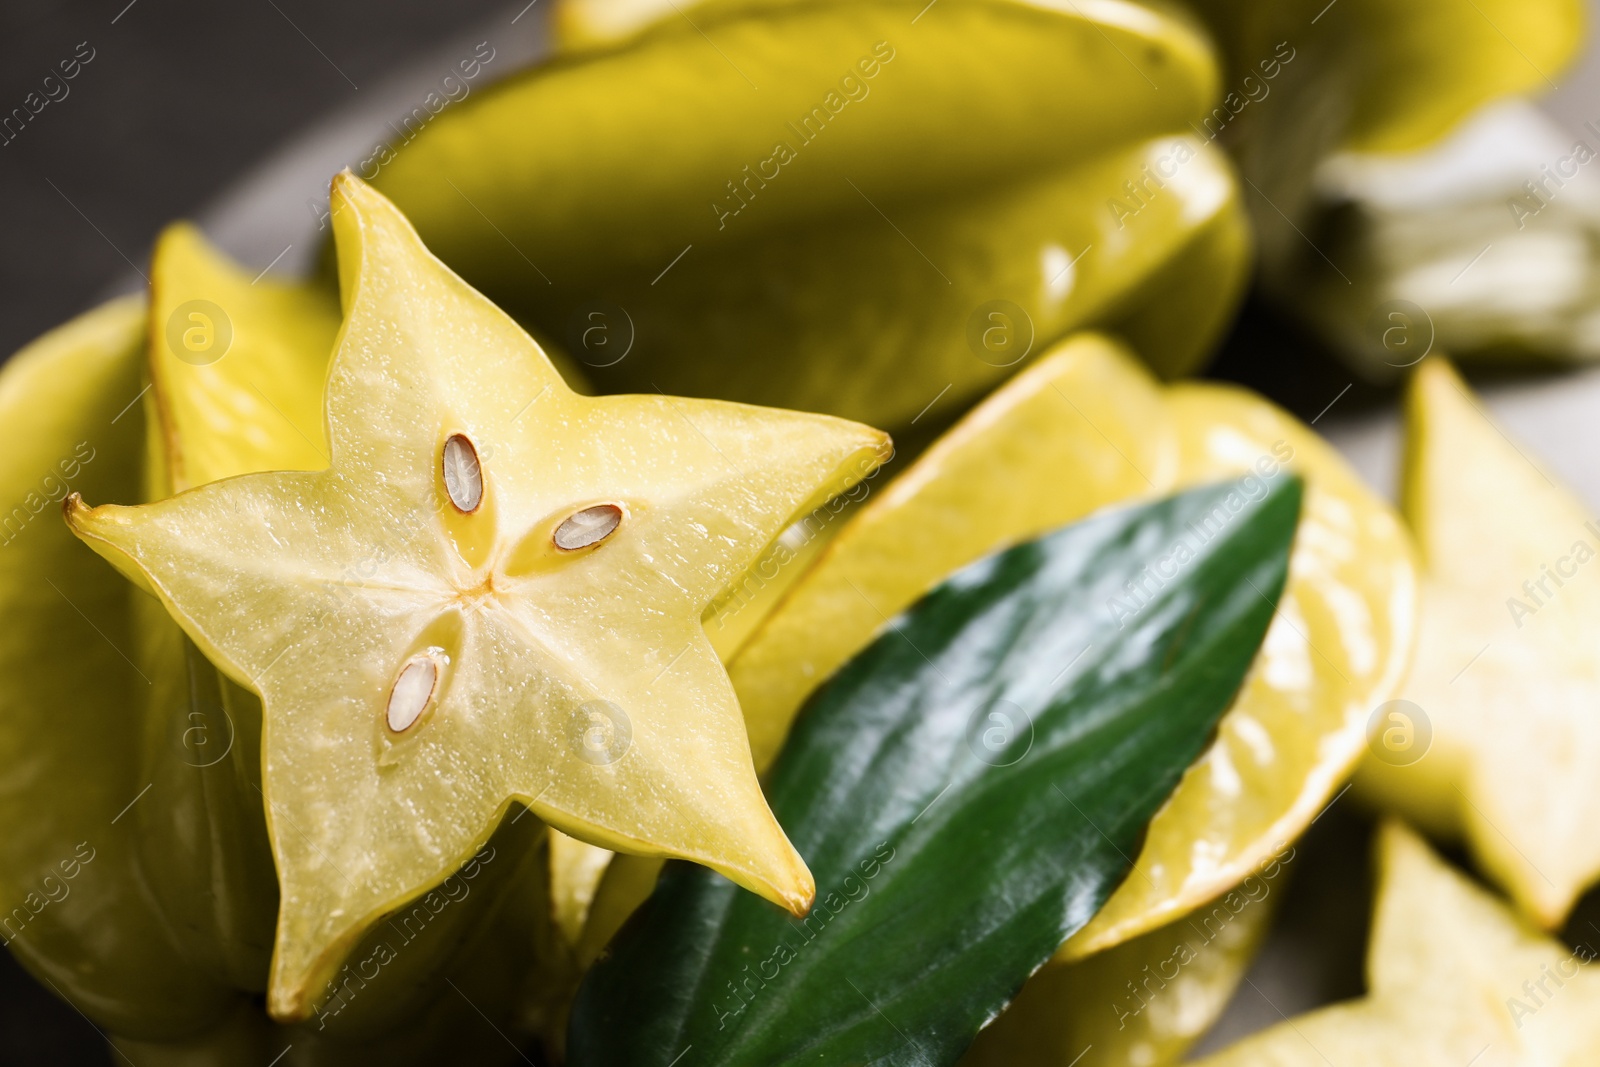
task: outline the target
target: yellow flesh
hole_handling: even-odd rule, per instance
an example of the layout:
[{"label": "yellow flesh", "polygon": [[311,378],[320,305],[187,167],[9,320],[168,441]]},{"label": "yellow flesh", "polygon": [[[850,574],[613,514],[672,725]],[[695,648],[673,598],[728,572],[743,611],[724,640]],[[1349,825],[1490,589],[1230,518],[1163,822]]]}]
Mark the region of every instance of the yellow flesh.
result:
[{"label": "yellow flesh", "polygon": [[1095,919],[1063,948],[1063,959],[1081,958],[1163,925],[1232,887],[1305,827],[1330,798],[1363,749],[1366,715],[1396,687],[1408,660],[1415,614],[1415,570],[1400,523],[1314,434],[1268,403],[1244,391],[1214,386],[1159,387],[1122,349],[1086,334],[1066,343],[980,405],[861,509],[729,664],[759,768],[772,760],[803,700],[897,613],[963,563],[1116,502],[1244,474],[1261,458],[1292,454],[1291,467],[1307,477],[1308,491],[1287,592],[1246,685],[1220,727],[1218,742],[1188,774],[1153,824],[1134,871]]},{"label": "yellow flesh", "polygon": [[[212,484],[142,508],[72,508],[75,531],[123,570],[144,576],[197,645],[225,672],[264,697],[265,798],[283,894],[268,1001],[277,1017],[304,1017],[342,954],[376,916],[443,879],[484,841],[511,798],[525,799],[550,824],[605,847],[697,859],[798,912],[810,902],[811,878],[767,810],[754,776],[733,691],[699,623],[704,608],[764,550],[795,513],[835,494],[870,471],[887,444],[881,433],[832,418],[659,396],[586,398],[570,392],[528,336],[431,257],[391,204],[346,174],[335,183],[335,218],[347,315],[329,378],[326,419],[333,464],[327,471],[254,474]],[[438,694],[414,726],[396,737],[384,722],[389,692],[405,662],[431,646],[448,656]],[[468,434],[482,458],[484,501],[474,514],[458,514],[446,496],[439,455],[452,433]],[[570,554],[552,547],[552,531],[574,511],[611,500],[625,508],[625,523],[600,545]],[[600,699],[623,709],[632,740],[612,763],[584,748]]]},{"label": "yellow flesh", "polygon": [[1445,361],[1434,356],[1419,366],[1410,391],[1402,505],[1425,564],[1424,617],[1416,664],[1403,695],[1421,708],[1432,728],[1431,749],[1409,767],[1368,760],[1359,782],[1370,795],[1437,831],[1463,833],[1475,857],[1531,918],[1547,927],[1559,926],[1579,894],[1600,876],[1600,775],[1600,661],[1595,654],[1600,640],[1600,530],[1583,504],[1537,466],[1530,453],[1506,437]]},{"label": "yellow flesh", "polygon": [[1464,1067],[1580,1067],[1593,1063],[1600,1040],[1600,978],[1562,944],[1529,931],[1504,905],[1437,858],[1412,832],[1391,823],[1380,833],[1380,884],[1367,964],[1368,996],[1291,1019],[1201,1062],[1206,1067]]}]

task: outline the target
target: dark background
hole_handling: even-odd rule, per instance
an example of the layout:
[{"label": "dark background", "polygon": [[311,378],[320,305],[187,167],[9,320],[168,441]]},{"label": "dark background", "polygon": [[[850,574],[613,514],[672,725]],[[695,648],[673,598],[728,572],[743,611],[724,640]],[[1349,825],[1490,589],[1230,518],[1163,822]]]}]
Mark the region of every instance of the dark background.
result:
[{"label": "dark background", "polygon": [[382,4],[307,0],[245,0],[227,4],[189,0],[108,0],[72,4],[57,0],[6,0],[0,7],[0,115],[7,115],[85,41],[95,56],[70,83],[67,97],[47,105],[0,154],[0,354],[6,354],[97,302],[107,288],[143,268],[154,236],[165,222],[190,215],[277,146],[318,119],[379,87],[385,76],[508,5],[508,0],[386,0]]},{"label": "dark background", "polygon": [[[139,0],[68,4],[57,0],[6,0],[0,7],[0,115],[8,114],[85,41],[95,56],[68,85],[68,96],[45,106],[0,155],[0,358],[93,304],[143,266],[161,225],[193,212],[283,142],[445,40],[508,6],[498,0],[396,0],[362,4],[324,0],[245,0],[223,4],[198,0]],[[106,1048],[86,1020],[26,977],[8,953],[0,950],[0,1064],[109,1064]]]}]

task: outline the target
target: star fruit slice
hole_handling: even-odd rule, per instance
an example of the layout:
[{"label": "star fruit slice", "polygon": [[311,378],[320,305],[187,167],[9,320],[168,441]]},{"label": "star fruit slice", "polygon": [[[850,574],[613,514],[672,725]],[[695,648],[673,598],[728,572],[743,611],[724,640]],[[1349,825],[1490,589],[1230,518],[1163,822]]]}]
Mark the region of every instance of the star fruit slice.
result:
[{"label": "star fruit slice", "polygon": [[[328,465],[321,406],[328,365],[342,317],[336,295],[311,284],[254,276],[208,242],[196,226],[178,222],[158,237],[150,263],[152,313],[146,357],[152,387],[145,394],[151,441],[145,472],[146,500],[239,474],[276,470],[315,470]],[[259,700],[222,675],[220,709],[215,684],[190,667],[201,657],[157,600],[143,597],[136,643],[140,668],[154,683],[147,695],[151,718],[177,725],[184,739],[213,732],[225,739],[200,751],[192,744],[147,747],[145,766],[162,804],[139,808],[139,815],[158,809],[141,837],[145,871],[191,956],[237,958],[257,947],[256,913],[266,896],[268,934],[277,908],[277,893],[257,788],[260,776],[210,764],[215,751],[227,746],[227,758],[250,758],[251,725],[260,721]],[[554,920],[565,924],[585,906],[597,865],[612,854],[550,830],[549,863]],[[266,970],[265,955],[260,967],[230,966],[242,986]],[[556,364],[564,379],[579,392],[589,391],[571,364]],[[260,887],[256,836],[267,867],[270,894]],[[188,822],[175,828],[175,812]]]},{"label": "star fruit slice", "polygon": [[1424,567],[1423,620],[1416,663],[1402,696],[1413,704],[1391,719],[1393,744],[1367,760],[1358,784],[1381,803],[1442,834],[1462,834],[1475,859],[1530,917],[1547,929],[1560,925],[1578,896],[1600,876],[1600,782],[1593,769],[1600,761],[1600,585],[1600,529],[1587,508],[1500,429],[1445,360],[1433,356],[1419,365],[1409,389],[1402,508],[1418,543]]},{"label": "star fruit slice", "polygon": [[[341,320],[337,298],[316,286],[254,277],[210,244],[193,225],[180,222],[163,231],[151,256],[152,317],[147,352],[152,387],[145,398],[153,438],[146,468],[146,500],[243,473],[274,470],[316,470],[328,464],[321,408],[328,363]],[[142,836],[148,878],[157,883],[176,929],[194,932],[188,945],[205,957],[253,942],[255,932],[235,902],[260,895],[253,845],[254,829],[231,824],[239,808],[251,808],[260,820],[260,797],[238,776],[195,769],[195,753],[166,744],[157,750],[154,770],[168,796],[155,826]],[[140,622],[141,669],[157,683],[149,695],[156,713],[193,731],[194,675],[183,662],[187,640],[157,602],[147,608],[161,617]],[[599,874],[612,853],[549,829],[551,915],[561,929],[579,928]],[[259,702],[225,677],[221,684],[225,700],[246,706],[211,725],[248,738],[249,719],[260,720]],[[571,362],[556,364],[564,379],[579,392],[589,392]],[[176,834],[159,825],[180,811],[196,821]],[[706,626],[713,643],[731,630]],[[171,800],[174,789],[186,791],[185,803]],[[276,885],[268,906],[276,913]]]},{"label": "star fruit slice", "polygon": [[888,443],[880,432],[827,417],[657,396],[586,398],[571,392],[528,335],[431,256],[393,205],[347,173],[333,187],[345,320],[328,378],[325,418],[332,463],[325,471],[244,474],[141,507],[69,505],[69,522],[85,541],[158,596],[210,659],[264,699],[264,792],[282,892],[268,1003],[277,1018],[304,1018],[344,953],[376,917],[442,880],[481,845],[512,800],[523,800],[546,822],[596,845],[697,860],[798,913],[810,905],[813,883],[760,796],[733,691],[700,626],[701,612],[801,510],[842,490]]},{"label": "star fruit slice", "polygon": [[1594,956],[1532,932],[1501,902],[1435,856],[1413,832],[1391,822],[1382,829],[1378,843],[1379,887],[1367,962],[1368,996],[1290,1019],[1200,1062],[1206,1067],[1325,1067],[1329,1064],[1386,1067],[1572,1067],[1592,1063],[1600,1040],[1600,977],[1583,966]]},{"label": "star fruit slice", "polygon": [[1414,562],[1400,522],[1314,433],[1269,403],[1243,390],[1214,386],[1160,387],[1123,348],[1095,335],[1082,335],[1062,345],[986,400],[860,510],[729,664],[759,768],[774,756],[804,700],[892,617],[962,563],[1120,500],[1253,473],[1259,478],[1287,466],[1306,478],[1306,495],[1286,591],[1243,690],[1220,725],[1218,743],[1191,769],[1153,823],[1134,871],[1091,922],[1063,947],[1061,960],[1081,958],[1166,924],[1232,888],[1305,828],[1349,772],[1363,750],[1365,722],[1374,705],[1392,695],[1409,660],[1416,608]]}]

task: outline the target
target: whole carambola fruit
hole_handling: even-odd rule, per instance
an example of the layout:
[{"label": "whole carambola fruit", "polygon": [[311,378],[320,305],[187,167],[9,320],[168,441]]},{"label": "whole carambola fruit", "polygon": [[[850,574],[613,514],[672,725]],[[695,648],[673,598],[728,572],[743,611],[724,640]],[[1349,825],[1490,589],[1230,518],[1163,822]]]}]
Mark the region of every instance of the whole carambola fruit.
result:
[{"label": "whole carambola fruit", "polygon": [[[1255,228],[1263,288],[1292,305],[1311,280],[1325,275],[1342,291],[1363,288],[1363,264],[1320,234],[1317,169],[1334,152],[1384,153],[1414,150],[1440,139],[1481,106],[1504,97],[1535,94],[1551,89],[1584,40],[1585,4],[1580,0],[1415,0],[1405,3],[1377,0],[1185,0],[1207,22],[1225,62],[1224,92],[1199,122],[1199,134],[1226,147],[1252,189],[1246,199]],[[1363,326],[1379,300],[1371,300],[1353,315]]]},{"label": "whole carambola fruit", "polygon": [[1194,369],[1231,313],[1248,267],[1248,236],[1229,164],[1191,132],[1218,94],[1218,75],[1207,38],[1185,18],[1124,1],[1059,6],[1011,0],[886,0],[818,0],[804,3],[712,3],[604,47],[569,53],[449,109],[394,152],[374,177],[446,262],[546,337],[588,363],[600,388],[706,395],[827,412],[898,430],[944,422],[1063,334],[1091,323],[1122,331],[1164,375]]}]

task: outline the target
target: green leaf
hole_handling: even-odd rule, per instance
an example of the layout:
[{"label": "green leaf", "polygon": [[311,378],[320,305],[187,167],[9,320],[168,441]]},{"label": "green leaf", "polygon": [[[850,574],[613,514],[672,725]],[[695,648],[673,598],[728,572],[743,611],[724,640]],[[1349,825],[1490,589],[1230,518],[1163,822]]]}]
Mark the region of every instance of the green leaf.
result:
[{"label": "green leaf", "polygon": [[626,1063],[638,1067],[777,1064],[950,1064],[1059,945],[1095,913],[1126,873],[1145,825],[1205,745],[1254,658],[1282,589],[1302,493],[1298,480],[1246,481],[1193,490],[1153,504],[1109,512],[965,567],[895,622],[811,701],[772,773],[771,806],[817,877],[818,903],[803,925],[705,869],[669,864],[652,896],[590,973],[574,1007],[568,1047],[572,1067]]}]

